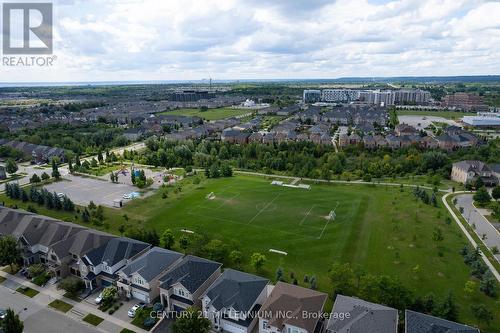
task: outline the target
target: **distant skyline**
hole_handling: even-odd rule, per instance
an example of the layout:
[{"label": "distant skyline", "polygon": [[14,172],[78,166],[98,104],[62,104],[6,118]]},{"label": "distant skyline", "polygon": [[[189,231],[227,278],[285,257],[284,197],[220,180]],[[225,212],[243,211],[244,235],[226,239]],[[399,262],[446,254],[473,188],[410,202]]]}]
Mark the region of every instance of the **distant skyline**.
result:
[{"label": "distant skyline", "polygon": [[500,1],[465,1],[459,0],[423,1],[411,0],[395,1],[339,0],[335,1],[317,0],[169,0],[165,1],[111,0],[59,0],[54,2],[54,53],[57,57],[54,67],[8,67],[0,64],[0,82],[68,82],[97,81],[200,80],[211,77],[215,80],[276,79],[324,79],[344,77],[491,75],[500,74]]}]

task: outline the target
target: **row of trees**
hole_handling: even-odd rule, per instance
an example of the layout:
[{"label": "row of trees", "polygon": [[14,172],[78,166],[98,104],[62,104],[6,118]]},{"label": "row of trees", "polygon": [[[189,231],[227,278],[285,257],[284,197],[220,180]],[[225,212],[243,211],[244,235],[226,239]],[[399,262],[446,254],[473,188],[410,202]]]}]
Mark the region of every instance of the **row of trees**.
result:
[{"label": "row of trees", "polygon": [[29,192],[27,192],[17,183],[6,183],[5,186],[6,195],[10,198],[16,200],[21,200],[24,202],[30,201],[46,207],[49,209],[63,210],[68,211],[73,211],[75,207],[74,203],[66,195],[60,196],[56,193],[50,192],[44,188],[39,189],[34,186],[30,188]]},{"label": "row of trees", "polygon": [[471,269],[471,275],[476,278],[480,280],[480,285],[479,290],[488,296],[492,297],[496,297],[497,293],[497,282],[493,275],[488,268],[484,262],[482,261],[479,248],[474,249],[469,246],[465,246],[460,252],[464,259],[464,261]]},{"label": "row of trees", "polygon": [[340,153],[336,153],[332,146],[322,145],[317,145],[311,142],[288,142],[268,145],[256,143],[251,143],[243,145],[224,142],[196,140],[183,142],[177,142],[161,139],[151,138],[146,141],[146,149],[143,153],[131,152],[124,152],[124,158],[144,164],[167,167],[185,167],[191,165],[198,168],[209,169],[215,164],[226,162],[238,168],[264,172],[278,171],[287,173],[294,176],[329,179],[334,177],[351,178],[376,177],[392,177],[417,174],[425,174],[436,175],[442,178],[449,178],[452,162],[465,159],[477,159],[489,162],[500,161],[500,152],[497,146],[499,140],[493,140],[483,146],[446,153],[439,150],[431,150],[411,147],[395,150],[386,149],[366,150],[361,147],[348,147]]}]

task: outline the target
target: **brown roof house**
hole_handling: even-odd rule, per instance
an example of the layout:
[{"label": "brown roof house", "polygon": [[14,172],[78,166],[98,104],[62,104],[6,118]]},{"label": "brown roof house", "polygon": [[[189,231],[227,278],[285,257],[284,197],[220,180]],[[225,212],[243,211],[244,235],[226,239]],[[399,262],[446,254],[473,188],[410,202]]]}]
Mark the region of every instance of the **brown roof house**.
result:
[{"label": "brown roof house", "polygon": [[308,333],[321,332],[323,327],[323,308],[328,296],[323,293],[297,286],[281,282],[278,282],[259,312],[259,333]]}]

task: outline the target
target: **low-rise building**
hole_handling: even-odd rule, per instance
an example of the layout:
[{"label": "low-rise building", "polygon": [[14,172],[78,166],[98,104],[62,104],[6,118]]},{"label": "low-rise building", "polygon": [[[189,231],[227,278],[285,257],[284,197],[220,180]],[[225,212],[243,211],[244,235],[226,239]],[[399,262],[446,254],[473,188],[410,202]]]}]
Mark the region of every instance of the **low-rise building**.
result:
[{"label": "low-rise building", "polygon": [[498,179],[488,165],[481,161],[473,160],[465,160],[463,161],[455,162],[452,166],[451,179],[460,183],[465,184],[470,183],[474,181],[479,177],[483,180],[484,184],[492,186],[498,184]]},{"label": "low-rise building", "polygon": [[337,294],[330,319],[327,325],[326,333],[398,333],[398,310],[382,305],[365,301],[357,298],[340,295]]},{"label": "low-rise building", "polygon": [[211,321],[214,330],[235,333],[251,333],[258,320],[257,314],[268,295],[268,288],[269,280],[250,274],[230,269],[226,269],[202,297],[202,305],[203,315]]},{"label": "low-rise building", "polygon": [[181,312],[192,306],[201,307],[201,302],[200,298],[221,274],[221,270],[222,264],[194,256],[189,255],[184,258],[170,270],[160,277],[160,300],[166,310],[169,311]]},{"label": "low-rise building", "polygon": [[118,271],[149,250],[150,244],[124,237],[112,239],[106,243],[84,255],[80,261],[80,275],[82,276],[87,288],[91,290],[101,287],[113,285],[118,279]]},{"label": "low-rise building", "polygon": [[416,312],[407,310],[405,312],[405,333],[434,333],[438,332],[449,333],[480,333],[479,329],[474,328],[466,325],[450,321],[436,317]]},{"label": "low-rise building", "polygon": [[182,259],[183,254],[157,247],[154,247],[139,257],[128,264],[117,273],[119,279],[117,283],[118,292],[128,298],[133,298],[146,303],[150,303],[159,296],[160,276]]},{"label": "low-rise building", "polygon": [[278,282],[270,294],[267,300],[262,307],[259,313],[259,333],[309,333],[322,332],[323,323],[321,314],[328,295],[324,293],[301,287],[281,282]]}]

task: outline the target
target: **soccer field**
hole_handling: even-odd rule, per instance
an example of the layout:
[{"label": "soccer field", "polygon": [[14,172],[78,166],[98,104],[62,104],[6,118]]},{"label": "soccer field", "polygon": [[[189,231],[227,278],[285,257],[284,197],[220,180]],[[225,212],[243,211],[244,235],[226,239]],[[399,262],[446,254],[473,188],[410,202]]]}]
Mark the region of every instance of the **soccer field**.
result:
[{"label": "soccer field", "polygon": [[[348,200],[331,196],[327,198],[318,197],[318,191],[259,184],[251,189],[240,189],[231,185],[222,188],[217,192],[212,192],[214,197],[206,198],[196,206],[187,208],[187,214],[191,215],[196,218],[207,219],[233,224],[242,227],[255,228],[267,233],[284,232],[292,237],[297,237],[314,240],[321,240],[327,230],[352,220],[351,214],[357,210],[360,200]],[[329,218],[329,213],[337,207],[339,217],[334,221]]]}]

